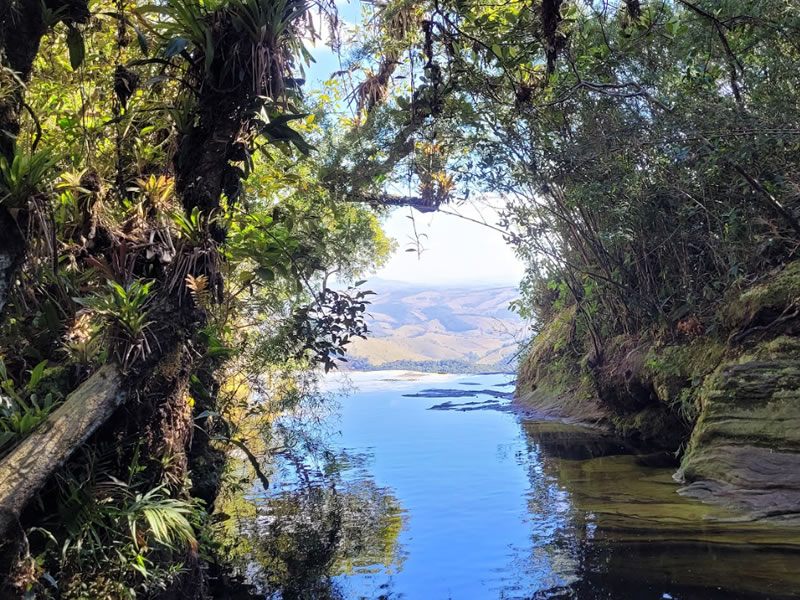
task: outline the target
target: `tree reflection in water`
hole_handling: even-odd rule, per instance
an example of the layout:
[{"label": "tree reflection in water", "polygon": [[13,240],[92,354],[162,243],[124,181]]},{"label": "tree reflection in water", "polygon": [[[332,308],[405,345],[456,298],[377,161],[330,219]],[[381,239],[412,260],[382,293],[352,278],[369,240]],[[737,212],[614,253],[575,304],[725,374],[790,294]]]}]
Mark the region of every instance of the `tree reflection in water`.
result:
[{"label": "tree reflection in water", "polygon": [[[247,500],[255,504],[255,512],[248,518],[240,518],[239,533],[247,542],[238,546],[247,549],[240,558],[246,565],[246,575],[270,600],[333,600],[345,597],[336,580],[336,576],[380,572],[388,576],[401,570],[404,557],[398,539],[406,521],[406,516],[398,501],[387,489],[379,487],[363,469],[352,470],[355,465],[363,464],[369,458],[341,452],[336,455],[325,451],[321,468],[311,467],[309,456],[283,455],[282,481],[277,492],[252,496]],[[391,591],[377,590],[373,598],[391,598]]]},{"label": "tree reflection in water", "polygon": [[[315,444],[279,444],[296,449],[279,456],[268,493],[243,476],[243,487],[230,523],[230,551],[241,557],[242,571],[271,600],[430,598],[529,600],[538,598],[589,600],[630,598],[692,600],[800,598],[800,547],[796,531],[767,523],[743,522],[740,515],[678,496],[668,453],[643,454],[597,430],[553,421],[524,419],[494,410],[463,412],[432,411],[426,399],[404,397],[396,401],[402,389],[357,394],[348,404],[340,438],[330,445],[359,449],[333,452]],[[377,485],[375,480],[391,484],[391,491]],[[406,526],[409,513],[413,516],[413,529]]]}]

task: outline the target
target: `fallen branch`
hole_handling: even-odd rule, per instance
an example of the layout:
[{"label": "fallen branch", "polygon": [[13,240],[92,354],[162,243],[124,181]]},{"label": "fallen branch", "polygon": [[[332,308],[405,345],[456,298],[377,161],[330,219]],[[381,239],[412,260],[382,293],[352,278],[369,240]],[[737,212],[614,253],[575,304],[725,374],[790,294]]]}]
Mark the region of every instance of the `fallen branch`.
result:
[{"label": "fallen branch", "polygon": [[13,524],[17,523],[22,510],[58,468],[62,466],[73,452],[82,445],[91,434],[110,417],[123,400],[122,385],[122,375],[117,365],[104,366],[68,396],[63,405],[53,412],[44,423],[19,444],[13,451],[0,462],[0,540]]}]

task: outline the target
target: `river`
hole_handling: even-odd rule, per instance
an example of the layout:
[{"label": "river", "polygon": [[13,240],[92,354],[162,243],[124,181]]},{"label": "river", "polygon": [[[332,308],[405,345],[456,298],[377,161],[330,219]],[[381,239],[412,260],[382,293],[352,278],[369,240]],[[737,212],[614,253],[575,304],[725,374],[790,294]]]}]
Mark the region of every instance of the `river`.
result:
[{"label": "river", "polygon": [[800,598],[800,538],[796,530],[741,520],[741,516],[678,496],[669,455],[642,453],[594,429],[525,415],[510,407],[511,379],[508,375],[454,376],[374,372],[350,374],[357,390],[343,398],[323,422],[327,443],[299,459],[296,452],[278,464],[269,493],[256,489],[250,496],[260,498],[258,514],[250,532],[258,532],[260,559],[251,564],[248,575],[272,598],[339,598],[439,600],[559,598],[594,599],[650,598],[658,599]]}]

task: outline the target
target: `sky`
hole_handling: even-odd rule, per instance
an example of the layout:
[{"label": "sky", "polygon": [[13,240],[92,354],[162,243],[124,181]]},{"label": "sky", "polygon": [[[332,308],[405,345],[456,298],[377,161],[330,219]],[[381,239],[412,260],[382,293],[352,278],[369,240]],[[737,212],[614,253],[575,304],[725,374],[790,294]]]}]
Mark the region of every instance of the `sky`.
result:
[{"label": "sky", "polygon": [[[388,264],[376,274],[380,278],[421,284],[518,285],[523,273],[524,266],[515,255],[512,248],[503,241],[501,233],[487,227],[449,214],[413,212],[414,223],[408,218],[412,209],[396,209],[384,224],[384,229],[389,236],[397,240],[398,248]],[[447,209],[478,220],[482,217],[490,224],[496,223],[496,213],[490,209],[477,210],[474,206],[464,206],[457,208]],[[426,234],[420,238],[422,253],[405,251],[410,248],[417,248],[413,240],[414,224],[418,234]]]},{"label": "sky", "polygon": [[[399,243],[396,252],[387,264],[374,275],[378,278],[432,286],[455,284],[480,286],[485,285],[506,285],[517,286],[523,275],[524,267],[512,250],[503,240],[501,233],[490,228],[449,214],[437,213],[423,213],[407,208],[395,210],[383,223],[385,232]],[[332,72],[340,69],[339,58],[323,43],[318,42],[316,47],[307,44],[316,61],[307,71],[307,91],[319,88]],[[496,212],[490,208],[476,208],[476,203],[457,207],[447,207],[450,211],[494,225],[497,221]],[[340,19],[350,23],[360,22],[361,8],[359,2],[344,2],[340,0],[337,4]],[[421,241],[422,253],[405,251],[414,246],[414,225]],[[414,220],[407,218],[413,214]]]}]

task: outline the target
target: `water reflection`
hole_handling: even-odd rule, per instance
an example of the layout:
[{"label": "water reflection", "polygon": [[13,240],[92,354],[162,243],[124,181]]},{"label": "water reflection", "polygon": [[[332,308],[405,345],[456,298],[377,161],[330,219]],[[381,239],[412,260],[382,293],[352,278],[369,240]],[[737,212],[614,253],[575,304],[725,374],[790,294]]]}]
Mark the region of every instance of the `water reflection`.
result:
[{"label": "water reflection", "polygon": [[525,419],[492,406],[477,410],[429,410],[438,400],[404,394],[434,387],[454,389],[454,383],[499,388],[507,377],[471,377],[422,382],[373,380],[371,388],[346,400],[332,426],[342,432],[333,445],[339,449],[320,456],[287,457],[270,493],[257,493],[257,508],[245,533],[251,545],[249,576],[270,598],[323,600],[336,598],[436,600],[573,598],[579,600],[645,598],[687,600],[738,598],[780,599],[800,596],[800,539],[796,530],[738,520],[739,515],[679,497],[671,477],[673,456],[643,453],[594,429],[548,421]]},{"label": "water reflection", "polygon": [[[739,515],[677,496],[671,469],[658,466],[664,457],[638,455],[598,431],[547,421],[523,421],[522,428],[530,442],[531,462],[531,513],[563,515],[563,528],[548,539],[534,540],[565,554],[560,564],[569,564],[570,583],[540,589],[533,598],[569,598],[588,599],[623,598],[727,599],[734,598],[796,598],[800,588],[800,541],[797,531],[761,523],[742,522]],[[551,485],[564,492],[565,501],[557,505],[550,501],[554,494]]]},{"label": "water reflection", "polygon": [[[385,488],[379,487],[364,468],[370,457],[341,451],[337,454],[325,453],[324,458],[284,454],[280,467],[281,477],[276,479],[276,490],[266,496],[262,494],[256,497],[256,515],[250,519],[243,532],[248,541],[248,578],[271,600],[333,600],[347,597],[336,578],[364,574],[391,574],[401,570],[404,556],[398,538],[407,518],[398,500]],[[343,473],[359,473],[355,478],[342,478]]]}]

